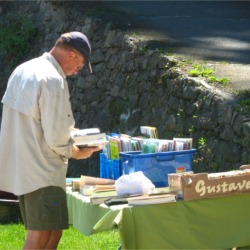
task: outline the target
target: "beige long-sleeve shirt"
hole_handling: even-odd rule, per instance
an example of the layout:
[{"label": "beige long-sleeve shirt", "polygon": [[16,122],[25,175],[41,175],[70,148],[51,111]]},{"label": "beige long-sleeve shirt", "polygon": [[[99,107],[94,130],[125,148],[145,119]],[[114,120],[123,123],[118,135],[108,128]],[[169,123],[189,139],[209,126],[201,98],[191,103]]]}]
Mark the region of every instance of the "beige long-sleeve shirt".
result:
[{"label": "beige long-sleeve shirt", "polygon": [[6,91],[2,100],[3,106],[3,110],[0,139],[0,190],[10,192],[16,195],[20,195],[34,191],[40,188],[52,185],[65,188],[65,180],[67,169],[67,159],[71,157],[72,153],[72,143],[69,132],[74,126],[74,120],[69,99],[69,93],[66,78],[60,66],[51,54],[45,52],[42,56],[34,59],[22,64],[15,69],[9,79]]}]

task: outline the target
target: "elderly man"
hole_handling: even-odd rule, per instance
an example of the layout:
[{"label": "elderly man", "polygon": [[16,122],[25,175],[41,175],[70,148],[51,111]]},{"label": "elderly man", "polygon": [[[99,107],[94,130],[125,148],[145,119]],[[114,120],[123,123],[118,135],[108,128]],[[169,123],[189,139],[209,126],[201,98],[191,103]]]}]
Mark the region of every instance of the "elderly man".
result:
[{"label": "elderly man", "polygon": [[85,67],[88,71],[92,72],[90,62],[91,48],[88,38],[81,32],[71,32],[62,35],[57,41],[51,51],[18,66],[11,75],[8,82],[7,88],[2,100],[3,106],[0,141],[0,190],[13,193],[18,196],[21,211],[27,234],[24,249],[56,249],[62,234],[62,230],[68,228],[68,215],[65,188],[65,180],[67,169],[67,162],[68,158],[83,159],[88,158],[96,151],[100,150],[99,147],[77,148],[70,137],[70,132],[74,127],[75,122],[72,113],[66,76],[77,74],[79,70]]}]

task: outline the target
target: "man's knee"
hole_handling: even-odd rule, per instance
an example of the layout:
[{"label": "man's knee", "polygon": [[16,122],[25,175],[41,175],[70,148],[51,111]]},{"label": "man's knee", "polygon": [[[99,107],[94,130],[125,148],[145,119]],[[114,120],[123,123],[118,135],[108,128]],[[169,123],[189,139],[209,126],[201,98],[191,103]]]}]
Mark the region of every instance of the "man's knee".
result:
[{"label": "man's knee", "polygon": [[51,238],[58,239],[59,239],[59,241],[62,236],[62,230],[55,230],[51,231]]},{"label": "man's knee", "polygon": [[54,230],[52,231],[51,232],[51,233],[49,241],[47,243],[45,248],[48,249],[56,249],[58,245],[62,235],[62,230]]},{"label": "man's knee", "polygon": [[51,237],[51,231],[41,230],[43,231],[33,230],[28,230],[28,231],[24,247],[24,249],[44,249],[46,246]]}]

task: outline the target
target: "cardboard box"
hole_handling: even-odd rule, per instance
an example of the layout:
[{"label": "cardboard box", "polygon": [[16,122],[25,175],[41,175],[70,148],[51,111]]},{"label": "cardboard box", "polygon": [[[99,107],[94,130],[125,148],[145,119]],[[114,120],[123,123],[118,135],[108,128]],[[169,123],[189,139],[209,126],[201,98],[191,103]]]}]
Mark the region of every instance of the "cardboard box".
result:
[{"label": "cardboard box", "polygon": [[195,174],[191,172],[184,173],[170,174],[168,175],[169,191],[177,195],[177,197],[181,198],[184,200],[190,200],[203,199],[213,197],[237,194],[244,192],[250,192],[250,168],[245,170],[238,170],[226,172],[214,173],[209,174],[207,173],[203,173]]}]

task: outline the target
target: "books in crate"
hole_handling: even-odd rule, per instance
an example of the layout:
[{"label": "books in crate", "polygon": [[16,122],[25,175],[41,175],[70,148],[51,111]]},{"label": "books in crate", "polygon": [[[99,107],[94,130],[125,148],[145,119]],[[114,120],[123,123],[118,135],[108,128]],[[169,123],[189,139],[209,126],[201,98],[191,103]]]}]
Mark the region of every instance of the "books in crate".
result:
[{"label": "books in crate", "polygon": [[71,137],[74,141],[76,146],[85,146],[89,147],[94,146],[100,146],[104,147],[108,142],[106,139],[106,134],[104,133],[100,133],[100,130],[97,128],[87,128],[89,129],[74,130],[70,132],[70,135]]}]

